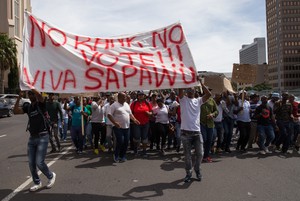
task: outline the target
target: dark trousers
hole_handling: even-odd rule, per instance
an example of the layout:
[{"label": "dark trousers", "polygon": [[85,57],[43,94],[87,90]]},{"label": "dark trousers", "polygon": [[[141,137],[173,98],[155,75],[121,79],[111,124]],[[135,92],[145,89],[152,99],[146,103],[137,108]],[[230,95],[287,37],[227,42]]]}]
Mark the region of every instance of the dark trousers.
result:
[{"label": "dark trousers", "polygon": [[156,123],[156,139],[157,147],[159,147],[160,143],[160,139],[162,139],[161,142],[161,149],[164,149],[165,147],[167,134],[168,128],[168,124]]},{"label": "dark trousers", "polygon": [[224,136],[224,138],[223,142],[222,147],[226,149],[230,149],[229,148],[231,144],[232,137],[234,125],[234,119],[232,119],[228,117],[227,117],[223,119]]},{"label": "dark trousers", "polygon": [[101,132],[101,136],[100,143],[102,146],[105,142],[106,138],[106,127],[104,123],[96,123],[92,122],[91,124],[92,126],[92,130],[94,141],[94,148],[96,149],[98,148],[98,144],[100,135]]},{"label": "dark trousers", "polygon": [[237,148],[241,147],[242,150],[244,150],[248,142],[250,136],[251,128],[250,122],[247,122],[237,121],[237,125],[240,132],[240,136],[238,141]]},{"label": "dark trousers", "polygon": [[291,137],[292,133],[291,132],[292,122],[288,121],[284,122],[286,121],[277,120],[277,124],[279,129],[279,137],[277,141],[276,142],[276,146],[280,146],[280,144],[284,144],[282,146],[282,151],[285,152],[287,151],[291,142]]}]

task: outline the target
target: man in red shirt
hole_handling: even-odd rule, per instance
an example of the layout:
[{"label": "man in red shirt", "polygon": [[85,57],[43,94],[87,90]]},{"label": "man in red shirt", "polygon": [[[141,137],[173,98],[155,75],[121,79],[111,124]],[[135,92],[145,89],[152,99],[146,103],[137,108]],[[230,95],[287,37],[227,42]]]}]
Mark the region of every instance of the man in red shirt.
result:
[{"label": "man in red shirt", "polygon": [[138,149],[141,142],[142,142],[142,146],[143,150],[142,152],[142,156],[145,157],[147,156],[146,151],[148,141],[149,125],[149,117],[151,116],[152,112],[152,107],[150,103],[146,101],[145,95],[143,91],[138,91],[137,94],[137,100],[133,102],[132,102],[130,107],[133,115],[140,123],[139,125],[133,124],[133,134],[134,148],[134,152],[137,156],[138,152]]}]

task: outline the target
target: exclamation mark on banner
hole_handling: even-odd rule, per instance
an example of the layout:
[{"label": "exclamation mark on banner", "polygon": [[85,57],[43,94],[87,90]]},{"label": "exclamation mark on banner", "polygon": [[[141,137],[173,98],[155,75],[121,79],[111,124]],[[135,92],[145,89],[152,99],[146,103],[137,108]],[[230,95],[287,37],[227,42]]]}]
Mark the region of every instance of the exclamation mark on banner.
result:
[{"label": "exclamation mark on banner", "polygon": [[164,64],[163,66],[164,62],[163,59],[162,54],[159,50],[157,53],[160,61],[162,65],[163,68],[165,68]]},{"label": "exclamation mark on banner", "polygon": [[[171,62],[175,61],[173,59],[172,51],[171,48],[167,48],[167,49],[169,56],[169,57],[171,61]],[[172,65],[173,68],[177,67],[176,66],[175,62],[174,64],[173,62]]]},{"label": "exclamation mark on banner", "polygon": [[178,53],[178,57],[180,61],[180,66],[183,67],[184,67],[184,65],[182,61],[183,61],[183,59],[180,47],[179,45],[176,45],[177,53]]}]

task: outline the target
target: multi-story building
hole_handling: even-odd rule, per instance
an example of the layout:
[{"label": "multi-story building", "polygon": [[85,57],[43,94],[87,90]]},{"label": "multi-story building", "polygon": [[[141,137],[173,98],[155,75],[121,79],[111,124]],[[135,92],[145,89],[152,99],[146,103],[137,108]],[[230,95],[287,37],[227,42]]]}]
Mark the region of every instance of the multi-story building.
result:
[{"label": "multi-story building", "polygon": [[269,84],[271,84],[273,88],[280,91],[293,89],[300,88],[300,0],[266,0],[266,9],[267,31],[268,57],[268,66]]},{"label": "multi-story building", "polygon": [[[262,38],[255,38],[252,44],[246,44],[242,45],[242,49],[239,50],[239,53],[240,65],[235,65],[237,68],[237,66],[243,68],[243,72],[239,72],[241,73],[245,73],[246,77],[251,75],[252,79],[251,83],[247,83],[246,79],[242,82],[237,83],[238,87],[239,88],[248,87],[252,87],[258,84],[262,83],[267,82],[266,63],[266,49],[265,38],[261,37]],[[248,71],[245,69],[249,68]]]},{"label": "multi-story building", "polygon": [[[31,12],[31,0],[1,0],[0,3],[0,33],[4,33],[8,35],[9,37],[14,39],[17,45],[18,57],[18,62],[20,63],[21,54],[22,42],[22,33],[24,22],[24,11],[27,10]],[[7,76],[9,72],[9,70],[5,72],[4,79],[4,87],[7,88],[8,86],[8,81]]]},{"label": "multi-story building", "polygon": [[240,64],[262,64],[266,63],[266,49],[265,38],[255,38],[253,43],[249,44],[246,44],[242,45],[242,49],[239,50],[239,54]]}]

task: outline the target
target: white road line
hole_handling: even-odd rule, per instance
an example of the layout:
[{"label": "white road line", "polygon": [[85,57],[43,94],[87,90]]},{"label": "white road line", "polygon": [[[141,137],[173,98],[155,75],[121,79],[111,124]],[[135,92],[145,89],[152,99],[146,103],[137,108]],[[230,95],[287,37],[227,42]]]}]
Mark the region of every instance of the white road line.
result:
[{"label": "white road line", "polygon": [[[21,191],[28,185],[32,182],[32,178],[31,177],[22,184],[18,187],[11,193],[3,199],[1,200],[4,201],[8,201],[12,199],[15,195]],[[61,153],[55,158],[47,164],[49,168],[52,165],[64,155],[74,146],[69,146],[71,147],[68,147],[65,151]],[[41,173],[41,171],[39,171],[38,174],[39,176]]]},{"label": "white road line", "polygon": [[1,135],[0,138],[7,136],[8,135]]}]

